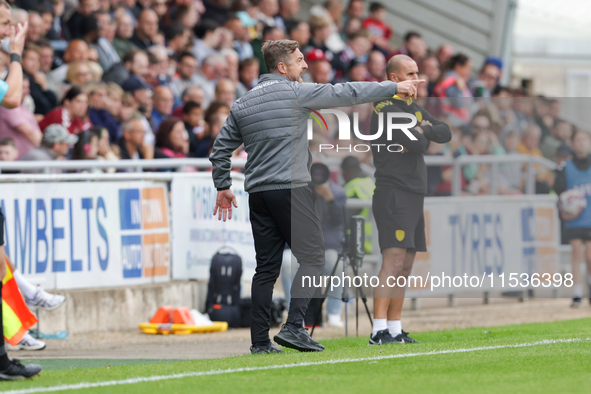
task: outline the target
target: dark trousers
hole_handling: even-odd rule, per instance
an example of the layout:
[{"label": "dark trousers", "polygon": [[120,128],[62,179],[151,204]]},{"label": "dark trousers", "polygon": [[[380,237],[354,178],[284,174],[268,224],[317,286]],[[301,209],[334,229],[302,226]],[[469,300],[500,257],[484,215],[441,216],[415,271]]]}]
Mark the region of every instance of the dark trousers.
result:
[{"label": "dark trousers", "polygon": [[250,219],[254,237],[257,265],[252,284],[252,312],[251,337],[253,344],[268,341],[269,335],[273,289],[281,270],[283,251],[287,242],[300,265],[295,276],[291,292],[292,297],[287,322],[301,327],[310,300],[316,289],[309,285],[307,279],[304,286],[301,279],[320,277],[325,263],[323,234],[316,205],[317,195],[308,187],[299,188],[258,192],[249,194]]}]

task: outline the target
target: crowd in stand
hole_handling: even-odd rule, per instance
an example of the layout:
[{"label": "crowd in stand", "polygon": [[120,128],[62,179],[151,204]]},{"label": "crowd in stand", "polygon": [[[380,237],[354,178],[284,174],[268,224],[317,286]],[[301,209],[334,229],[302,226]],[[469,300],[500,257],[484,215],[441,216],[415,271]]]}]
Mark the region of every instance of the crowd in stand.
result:
[{"label": "crowd in stand", "polygon": [[[399,32],[386,22],[386,5],[358,0],[330,0],[310,8],[308,20],[296,19],[301,10],[299,0],[101,0],[14,0],[12,15],[14,24],[28,21],[27,43],[22,58],[25,80],[22,106],[9,110],[0,108],[0,160],[116,160],[161,158],[208,157],[214,140],[229,114],[233,102],[255,86],[260,75],[267,72],[260,47],[267,41],[287,38],[298,41],[309,67],[305,82],[334,83],[349,81],[384,81],[387,60],[397,54],[406,54],[418,62],[421,78],[426,80],[419,92],[421,103],[433,114],[444,119],[453,127],[453,139],[448,145],[431,144],[428,154],[449,156],[518,153],[534,154],[559,162],[570,155],[570,137],[575,127],[559,118],[559,102],[543,98],[525,98],[523,93],[499,86],[504,66],[498,58],[487,58],[483,65],[475,65],[472,60],[449,45],[431,49],[418,32]],[[463,167],[462,185],[465,193],[484,194],[490,191],[491,174],[489,166],[473,164]],[[522,164],[505,164],[500,168],[500,193],[520,193],[524,191]],[[445,195],[450,193],[451,168],[432,166],[429,170],[429,195]],[[553,174],[540,167],[537,171],[536,191],[547,192],[552,188]],[[0,52],[0,78],[6,75],[9,58],[6,40]],[[335,142],[335,133],[316,136],[312,144]],[[393,47],[395,34],[402,38],[401,48]],[[371,164],[371,155],[359,154],[359,160]],[[368,124],[371,108],[359,120]],[[245,153],[238,150],[235,157],[244,157]]]}]

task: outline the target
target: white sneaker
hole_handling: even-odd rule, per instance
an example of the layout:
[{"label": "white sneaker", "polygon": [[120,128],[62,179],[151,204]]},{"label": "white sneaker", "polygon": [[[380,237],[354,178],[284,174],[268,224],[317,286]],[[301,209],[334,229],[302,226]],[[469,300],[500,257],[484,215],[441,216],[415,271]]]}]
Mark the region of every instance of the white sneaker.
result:
[{"label": "white sneaker", "polygon": [[31,336],[28,331],[23,338],[20,343],[15,346],[11,346],[11,345],[7,343],[5,344],[8,351],[9,350],[16,351],[20,350],[31,351],[42,350],[46,347],[46,343],[40,340],[36,339]]},{"label": "white sneaker", "polygon": [[339,314],[327,314],[328,319],[327,324],[328,322],[328,326],[332,327],[343,328],[344,324]]},{"label": "white sneaker", "polygon": [[35,309],[39,308],[49,310],[53,310],[58,308],[65,302],[65,298],[63,295],[51,294],[45,291],[38,286],[37,287],[37,292],[34,298],[32,299],[25,297],[25,301],[27,305],[30,309]]}]

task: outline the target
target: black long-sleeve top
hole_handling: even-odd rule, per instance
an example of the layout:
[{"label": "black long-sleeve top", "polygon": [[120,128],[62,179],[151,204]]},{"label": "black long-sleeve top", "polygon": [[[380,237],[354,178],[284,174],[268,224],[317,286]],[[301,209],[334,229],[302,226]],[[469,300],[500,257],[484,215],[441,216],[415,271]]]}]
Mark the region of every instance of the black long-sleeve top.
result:
[{"label": "black long-sleeve top", "polygon": [[[371,141],[375,167],[376,187],[385,186],[392,186],[415,193],[426,195],[427,191],[427,171],[423,156],[427,150],[431,141],[438,143],[448,143],[451,139],[451,132],[449,126],[435,118],[412,99],[400,98],[396,96],[393,98],[374,103],[374,111],[372,115],[370,130],[371,134],[375,135],[379,128],[379,115],[383,116],[383,130],[380,138]],[[388,113],[402,112],[412,114],[417,117],[417,125],[413,129],[408,129],[418,140],[412,141],[401,129],[393,129],[391,141],[387,139]],[[400,153],[390,152],[387,147],[394,144],[399,144],[404,147],[404,151]],[[394,118],[391,122],[399,124],[410,123],[409,118]],[[422,119],[430,122],[432,126],[420,126]],[[424,130],[422,134],[415,128],[419,126]],[[396,147],[391,147],[391,151],[397,151]]]}]

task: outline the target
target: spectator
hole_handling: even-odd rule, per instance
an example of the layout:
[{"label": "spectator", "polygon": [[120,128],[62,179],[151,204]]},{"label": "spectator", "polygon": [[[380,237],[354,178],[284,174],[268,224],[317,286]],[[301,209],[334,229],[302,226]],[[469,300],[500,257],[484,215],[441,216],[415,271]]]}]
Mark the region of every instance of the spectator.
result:
[{"label": "spectator", "polygon": [[103,11],[99,11],[94,15],[98,22],[98,29],[95,33],[97,38],[92,41],[86,41],[92,44],[97,51],[98,55],[98,62],[105,71],[107,71],[112,67],[121,62],[121,58],[112,44],[115,37],[115,25],[113,22],[109,13]]},{"label": "spectator", "polygon": [[195,39],[193,45],[192,53],[197,61],[198,66],[201,66],[205,58],[215,53],[221,42],[221,30],[219,24],[212,20],[201,20],[194,28]]},{"label": "spectator", "polygon": [[39,48],[40,62],[40,71],[44,73],[47,79],[49,73],[52,69],[54,61],[54,51],[49,41],[45,39],[41,39],[38,43]]},{"label": "spectator", "polygon": [[[114,83],[110,82],[106,84],[106,88],[107,94],[105,98],[105,107],[113,117],[117,120],[120,115],[122,104],[123,89],[118,85]],[[110,140],[114,142],[119,138],[114,138]]]},{"label": "spectator", "polygon": [[34,101],[35,105],[35,114],[45,115],[57,105],[57,98],[54,92],[50,90],[45,74],[40,70],[40,51],[39,47],[33,44],[27,44],[23,50],[22,61],[23,72],[25,77],[30,80],[30,94]]},{"label": "spectator", "polygon": [[78,140],[73,147],[71,160],[96,160],[98,155],[99,139],[97,134],[95,134],[92,129],[88,130],[84,130],[78,134]]},{"label": "spectator", "polygon": [[247,91],[253,88],[258,83],[259,71],[260,64],[258,58],[252,58],[241,61],[239,65],[239,73],[240,81],[245,90]]},{"label": "spectator", "polygon": [[283,30],[273,26],[265,26],[262,35],[262,39],[257,38],[252,41],[252,45],[255,57],[259,60],[260,67],[259,74],[263,74],[267,73],[267,69],[265,63],[262,52],[262,47],[264,43],[268,41],[281,40],[285,38],[285,34]]},{"label": "spectator", "polygon": [[465,55],[460,53],[452,57],[449,61],[445,70],[440,77],[434,89],[434,95],[445,100],[440,100],[441,109],[448,118],[451,123],[456,126],[468,122],[470,118],[470,108],[472,95],[467,85],[472,69],[472,61]]},{"label": "spectator", "polygon": [[214,100],[223,102],[231,108],[234,103],[236,99],[236,87],[232,81],[226,78],[219,79],[216,86]]},{"label": "spectator", "polygon": [[70,85],[77,85],[81,86],[93,80],[94,80],[91,70],[90,66],[93,62],[72,62],[70,65],[66,74],[66,78],[64,82],[68,84],[64,86],[64,90]]},{"label": "spectator", "polygon": [[87,115],[88,111],[88,96],[79,86],[73,86],[68,91],[62,101],[62,105],[48,113],[39,124],[40,130],[45,130],[49,125],[56,124],[62,125],[65,128],[72,134],[77,134],[81,131],[91,128],[92,124],[89,120]]},{"label": "spectator", "polygon": [[215,140],[220,130],[230,113],[230,107],[226,104],[222,102],[218,101],[213,101],[205,113],[204,118],[210,129],[210,133],[212,140]]},{"label": "spectator", "polygon": [[56,41],[63,40],[67,40],[71,39],[69,32],[63,19],[64,12],[65,8],[65,0],[50,0],[51,8],[53,16],[52,24],[50,29],[46,35],[47,39]]},{"label": "spectator", "polygon": [[372,47],[370,39],[370,33],[366,30],[361,30],[350,36],[347,42],[347,46],[345,48],[332,63],[333,67],[337,70],[337,74],[336,78],[341,79],[347,74],[351,63],[355,58],[367,63],[369,53]]},{"label": "spectator", "polygon": [[28,20],[29,24],[26,36],[26,43],[35,43],[45,35],[42,33],[43,23],[42,19],[40,15],[37,11],[29,11],[28,16]]},{"label": "spectator", "polygon": [[350,64],[348,74],[349,80],[353,82],[362,82],[366,80],[368,75],[368,70],[367,65],[365,61],[360,59],[354,59]]},{"label": "spectator", "polygon": [[307,47],[311,38],[310,27],[307,22],[299,21],[300,22],[295,22],[288,26],[286,32],[290,39],[298,42],[299,48],[303,49]]},{"label": "spectator", "polygon": [[336,57],[336,53],[330,50],[325,44],[326,41],[331,33],[330,20],[325,17],[312,15],[308,22],[311,37],[309,40],[308,46],[304,48],[302,52],[305,54],[313,49],[321,49],[326,55],[330,62]]},{"label": "spectator", "polygon": [[[232,32],[234,40],[233,41],[233,47],[238,54],[240,61],[254,56],[253,48],[251,43],[252,37],[248,28],[242,19],[236,14],[232,14],[226,22],[224,26]],[[240,15],[248,15],[243,13]]]},{"label": "spectator", "polygon": [[143,122],[137,118],[132,118],[132,119],[124,123],[122,127],[122,136],[118,143],[120,150],[120,158],[123,160],[131,160],[144,159],[141,148],[143,143],[144,137],[146,133]]},{"label": "spectator", "polygon": [[[369,74],[367,81],[380,82],[386,80],[386,58],[382,52],[375,50],[369,54],[367,65],[368,70]],[[420,84],[419,87],[424,85],[426,84]]]},{"label": "spectator", "polygon": [[[98,147],[97,160],[116,161],[120,159],[115,152],[114,152],[109,140],[110,139],[109,134],[107,129],[102,127],[96,127],[89,130],[96,134],[98,139]],[[112,173],[117,170],[114,168],[109,168],[104,172]],[[114,145],[115,146],[118,148],[118,146]]]},{"label": "spectator", "polygon": [[197,86],[191,86],[183,92],[181,99],[183,103],[174,109],[173,116],[179,117],[183,118],[183,111],[184,105],[190,101],[193,101],[199,104],[200,107],[203,108],[204,98],[203,92],[201,88]]},{"label": "spectator", "polygon": [[558,120],[555,125],[551,129],[549,135],[544,138],[540,146],[540,150],[544,157],[552,161],[556,161],[557,150],[562,144],[567,143],[567,144],[571,141],[574,130],[572,124],[563,120]]},{"label": "spectator", "polygon": [[363,29],[368,30],[372,38],[372,43],[387,54],[392,51],[389,42],[393,33],[390,27],[385,22],[386,12],[387,12],[386,8],[383,4],[376,2],[370,4],[370,8],[369,9],[370,13],[363,23]]},{"label": "spectator", "polygon": [[123,58],[128,52],[139,49],[131,40],[134,34],[133,19],[127,12],[124,12],[119,14],[116,18],[117,25],[115,37],[112,44],[117,53],[120,58]]},{"label": "spectator", "polygon": [[342,26],[342,18],[344,7],[341,0],[327,0],[322,6],[318,4],[314,5],[310,10],[310,14],[326,18],[329,22],[329,34],[324,43],[333,53],[338,53],[344,49],[345,45],[340,35],[339,31]]},{"label": "spectator", "polygon": [[455,52],[454,48],[449,44],[444,44],[439,47],[439,48],[436,53],[436,57],[438,61],[441,66],[445,66],[449,61],[454,54]]},{"label": "spectator", "polygon": [[[15,143],[13,139],[9,137],[5,137],[0,139],[0,161],[14,161],[18,159],[19,153],[16,147]],[[2,170],[2,174],[10,173],[13,171]]]},{"label": "spectator", "polygon": [[190,30],[186,26],[178,24],[170,26],[165,30],[165,35],[168,49],[175,54],[180,54],[187,51],[190,39]]},{"label": "spectator", "polygon": [[91,15],[99,9],[98,0],[79,0],[79,4],[77,9],[73,15],[69,18],[67,22],[67,26],[69,33],[67,39],[73,38],[76,39],[82,39],[82,30],[85,18]]},{"label": "spectator", "polygon": [[279,11],[278,0],[255,0],[251,1],[254,6],[258,8],[259,12],[257,16],[258,20],[266,27],[275,27],[276,25],[275,17]]},{"label": "spectator", "polygon": [[150,84],[157,87],[158,85],[170,87],[172,80],[170,73],[168,50],[164,46],[156,45],[148,48],[148,56],[150,60],[150,68],[151,70],[150,75],[153,81],[145,80]]},{"label": "spectator", "polygon": [[303,77],[307,76],[309,80],[306,82],[311,82],[325,84],[329,83],[332,81],[334,73],[331,65],[322,51],[318,49],[314,49],[306,55],[306,61],[309,66],[308,72]]},{"label": "spectator", "polygon": [[200,84],[203,81],[196,75],[197,67],[197,61],[194,55],[189,52],[184,52],[179,55],[176,70],[176,74],[173,78],[170,84],[170,87],[175,97],[180,98],[185,89],[191,86]]},{"label": "spectator", "polygon": [[144,9],[139,13],[137,26],[135,32],[130,41],[140,49],[142,50],[146,50],[157,43],[155,42],[159,27],[158,22],[158,16],[154,10],[150,9]]},{"label": "spectator", "polygon": [[470,88],[474,97],[491,97],[494,90],[498,84],[501,76],[503,63],[501,59],[493,57],[488,57],[485,61],[479,73],[477,80],[471,81]]},{"label": "spectator", "polygon": [[[69,66],[69,64],[75,61],[82,62],[88,61],[89,57],[89,49],[87,44],[82,39],[76,39],[69,42],[68,46],[63,56],[64,64],[52,71],[50,78],[55,86],[62,87],[64,83]],[[91,1],[93,0],[86,0]]]},{"label": "spectator", "polygon": [[219,25],[223,25],[229,16],[230,10],[230,1],[226,0],[207,0],[209,1],[204,1],[205,11],[201,16],[201,20],[211,20],[217,22]]},{"label": "spectator", "polygon": [[[133,107],[137,110],[133,116],[137,118],[141,121],[144,126],[145,132],[144,148],[150,147],[154,147],[155,136],[148,117],[151,117],[153,107],[151,87],[144,82],[139,77],[135,76],[127,80],[122,87],[126,92],[130,92],[134,100],[134,104]],[[144,154],[144,158],[152,158],[152,156],[148,154]]]},{"label": "spectator", "polygon": [[365,13],[365,1],[361,0],[350,0],[347,7],[344,24],[345,26],[349,20],[356,19],[362,19]]},{"label": "spectator", "polygon": [[286,31],[289,24],[293,24],[295,21],[295,16],[299,13],[300,9],[300,5],[299,0],[279,0],[279,9],[278,14],[274,17],[276,27],[280,28],[281,30]]},{"label": "spectator", "polygon": [[[530,124],[523,134],[521,143],[517,146],[517,151],[522,154],[532,155],[542,157],[543,155],[538,147],[540,143],[541,135],[540,127],[534,124]],[[553,177],[551,172],[537,164],[533,166],[536,170],[536,194],[548,194],[553,181]]]},{"label": "spectator", "polygon": [[151,118],[151,122],[152,130],[158,130],[162,122],[171,116],[173,110],[174,102],[174,97],[172,92],[169,87],[159,86],[154,89],[153,104],[153,109]]},{"label": "spectator", "polygon": [[207,108],[214,96],[216,80],[225,77],[227,74],[227,63],[224,57],[219,54],[212,54],[205,59],[200,69],[196,74],[196,76],[199,80],[198,86],[202,88],[204,93],[205,99],[204,107]]},{"label": "spectator", "polygon": [[[7,109],[0,106],[0,138],[4,139],[9,138],[13,141],[17,150],[17,155],[16,159],[19,159],[33,149],[41,144],[42,133],[32,112],[28,110],[24,104],[14,109]],[[29,89],[29,79],[23,78],[23,101]]]},{"label": "spectator", "polygon": [[208,157],[212,141],[208,127],[207,128],[203,116],[203,111],[200,105],[193,101],[189,101],[184,106],[182,111],[184,124],[189,136],[189,156],[194,157]]},{"label": "spectator", "polygon": [[[517,194],[521,193],[523,189],[522,166],[520,163],[505,163],[499,166],[499,194]],[[504,143],[504,147],[507,154],[518,154],[518,148],[520,141],[520,136],[519,132],[515,130],[512,130],[507,133]]]},{"label": "spectator", "polygon": [[428,75],[429,83],[427,84],[428,96],[432,96],[436,84],[440,77],[441,72],[439,62],[435,56],[428,56],[422,60],[420,68],[420,72]]},{"label": "spectator", "polygon": [[161,124],[156,135],[156,147],[155,158],[185,158],[189,151],[189,137],[183,121],[179,118],[175,117],[170,117]]},{"label": "spectator", "polygon": [[232,81],[235,87],[235,92],[236,98],[239,98],[246,93],[246,89],[242,86],[240,82],[238,68],[239,70],[239,58],[237,52],[233,49],[225,48],[220,51],[220,54],[225,58],[227,65],[227,78]]},{"label": "spectator", "polygon": [[[64,159],[70,149],[78,140],[78,136],[70,134],[66,128],[59,124],[50,124],[43,132],[43,136],[40,146],[31,150],[19,160],[26,161],[48,161]],[[31,173],[42,173],[44,170],[38,170],[25,171]]]},{"label": "spectator", "polygon": [[107,109],[107,85],[101,82],[99,83],[92,83],[85,87],[88,95],[89,105],[89,118],[93,125],[105,127],[107,129],[112,141],[116,141],[118,136],[119,128],[117,121]]}]

